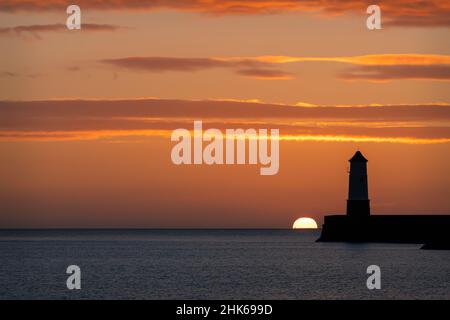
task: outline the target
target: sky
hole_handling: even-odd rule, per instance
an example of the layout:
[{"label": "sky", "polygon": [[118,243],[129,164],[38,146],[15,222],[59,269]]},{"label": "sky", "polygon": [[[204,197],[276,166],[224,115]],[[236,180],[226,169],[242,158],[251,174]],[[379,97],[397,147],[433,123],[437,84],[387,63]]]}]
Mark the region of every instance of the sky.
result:
[{"label": "sky", "polygon": [[[306,216],[322,222],[325,214],[344,214],[348,187],[348,159],[359,149],[368,160],[369,193],[373,214],[448,214],[450,210],[448,163],[450,159],[450,5],[449,1],[380,1],[382,30],[368,30],[366,25],[368,1],[353,0],[342,2],[324,0],[298,1],[237,0],[137,1],[76,1],[81,10],[81,30],[67,30],[65,1],[1,0],[0,5],[0,195],[0,227],[29,228],[40,227],[227,228],[290,228],[295,219]],[[179,127],[192,130],[194,120],[202,120],[205,128],[280,129],[280,161],[278,175],[260,176],[258,165],[174,165],[171,160],[171,132]]]}]

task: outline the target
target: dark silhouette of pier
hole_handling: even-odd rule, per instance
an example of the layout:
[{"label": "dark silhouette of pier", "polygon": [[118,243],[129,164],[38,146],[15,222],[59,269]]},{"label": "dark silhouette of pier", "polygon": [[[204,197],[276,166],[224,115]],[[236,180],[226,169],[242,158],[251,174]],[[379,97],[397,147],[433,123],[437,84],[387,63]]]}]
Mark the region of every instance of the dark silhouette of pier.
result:
[{"label": "dark silhouette of pier", "polygon": [[346,215],[335,215],[325,216],[324,223],[322,229],[321,235],[318,241],[329,242],[333,241],[350,242],[379,242],[402,243],[411,243],[424,244],[423,249],[443,249],[450,250],[450,215],[370,215],[370,201],[368,196],[367,160],[359,150],[350,160],[349,190]]}]

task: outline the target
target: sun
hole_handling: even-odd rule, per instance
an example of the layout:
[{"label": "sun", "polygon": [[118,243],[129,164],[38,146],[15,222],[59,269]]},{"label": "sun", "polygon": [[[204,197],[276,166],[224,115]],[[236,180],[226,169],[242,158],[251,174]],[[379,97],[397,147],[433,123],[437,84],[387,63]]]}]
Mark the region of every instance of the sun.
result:
[{"label": "sun", "polygon": [[315,220],[311,218],[305,217],[301,217],[295,221],[293,225],[293,229],[317,229],[318,227],[318,226]]}]

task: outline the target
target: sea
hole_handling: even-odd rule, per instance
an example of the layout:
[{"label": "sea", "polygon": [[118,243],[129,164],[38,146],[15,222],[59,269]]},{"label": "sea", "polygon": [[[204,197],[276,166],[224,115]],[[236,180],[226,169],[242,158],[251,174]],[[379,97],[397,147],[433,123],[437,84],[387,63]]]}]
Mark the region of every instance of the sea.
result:
[{"label": "sea", "polygon": [[[420,250],[421,245],[373,243],[367,244],[335,243],[319,243],[315,241],[319,236],[321,230],[210,230],[134,230],[0,230],[0,299],[274,299],[450,299],[450,251]],[[369,290],[367,286],[367,268],[372,265],[379,266],[381,288]],[[69,290],[66,283],[71,274],[65,273],[71,264],[80,267],[80,289]]]}]

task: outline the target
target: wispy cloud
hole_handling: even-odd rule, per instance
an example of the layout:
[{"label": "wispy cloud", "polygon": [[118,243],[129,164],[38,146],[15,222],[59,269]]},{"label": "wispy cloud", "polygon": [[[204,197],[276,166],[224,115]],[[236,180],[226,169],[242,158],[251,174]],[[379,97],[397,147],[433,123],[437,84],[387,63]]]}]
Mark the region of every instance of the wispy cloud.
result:
[{"label": "wispy cloud", "polygon": [[126,58],[109,59],[105,59],[98,62],[136,71],[157,72],[177,71],[180,72],[191,72],[211,69],[222,68],[230,69],[241,75],[252,77],[259,79],[264,79],[283,80],[293,78],[292,74],[273,68],[273,63],[244,58],[236,59],[212,58],[191,58],[169,57],[124,57]]},{"label": "wispy cloud", "polygon": [[233,64],[225,61],[218,60],[211,58],[186,58],[164,57],[124,57],[126,58],[109,59],[101,60],[100,62],[124,68],[135,70],[142,70],[152,72],[179,71],[197,71],[207,69],[233,66]]},{"label": "wispy cloud", "polygon": [[139,100],[72,100],[19,102],[7,101],[0,102],[0,140],[7,141],[30,140],[59,140],[104,139],[115,137],[167,136],[176,128],[191,128],[193,120],[203,119],[204,128],[279,128],[283,140],[347,141],[368,141],[414,143],[437,143],[450,142],[450,104],[414,105],[354,106],[312,106],[279,105],[260,103],[250,103],[235,101],[200,101],[143,99]]},{"label": "wispy cloud", "polygon": [[295,78],[294,73],[279,69],[278,65],[313,62],[331,62],[356,66],[337,74],[340,79],[381,81],[411,79],[422,80],[449,80],[450,55],[418,54],[377,54],[373,55],[325,57],[273,56],[239,57],[219,57],[197,58],[167,57],[127,57],[111,59],[103,59],[98,62],[130,70],[151,72],[155,73],[171,71],[190,72],[220,68],[230,69],[240,75],[257,79],[284,80]]},{"label": "wispy cloud", "polygon": [[[0,36],[31,36],[37,39],[41,39],[41,33],[60,32],[67,32],[68,30],[65,24],[43,24],[41,25],[23,25],[12,27],[6,27],[0,28]],[[106,24],[100,24],[84,23],[80,31],[85,32],[110,32],[118,30],[124,28],[116,25]]]},{"label": "wispy cloud", "polygon": [[294,78],[293,74],[291,73],[278,70],[268,69],[263,69],[253,68],[251,69],[246,69],[238,70],[238,72],[237,73],[245,76],[258,79],[279,80],[288,80]]},{"label": "wispy cloud", "polygon": [[425,80],[450,81],[450,65],[382,65],[380,66],[359,66],[341,73],[339,77],[349,80],[359,80],[361,79],[371,81],[385,81],[402,79]]},{"label": "wispy cloud", "polygon": [[[309,57],[307,56],[263,56],[247,58],[251,60],[269,63],[277,63],[282,64],[289,63],[312,62],[333,62],[360,65],[421,65],[450,64],[450,55],[422,54],[413,54],[408,53],[404,54],[378,54],[354,56]],[[237,58],[228,58],[238,60],[243,58],[235,57]]]},{"label": "wispy cloud", "polygon": [[43,76],[43,74],[39,73],[28,73],[22,74],[14,72],[6,71],[0,71],[0,78],[15,78],[20,77],[37,78]]},{"label": "wispy cloud", "polygon": [[13,78],[18,76],[18,74],[13,72],[5,71],[1,71],[0,73],[0,77],[6,77],[11,78],[11,77]]},{"label": "wispy cloud", "polygon": [[[165,0],[142,0],[138,1],[116,0],[78,0],[76,4],[85,9],[98,10],[144,10],[148,11],[165,9],[223,15],[250,14],[269,14],[289,12],[305,12],[328,16],[333,16],[345,14],[364,14],[367,7],[370,3],[364,0],[337,1],[333,0],[311,0],[307,1],[289,0],[278,1],[268,0],[211,0],[207,1],[201,0],[185,0],[181,1]],[[375,3],[382,8],[385,26],[423,27],[450,26],[450,7],[447,0],[398,0],[394,1],[388,0],[380,0]],[[12,12],[28,10],[36,11],[49,10],[63,10],[68,4],[59,0],[5,0],[0,2],[0,11]]]}]

